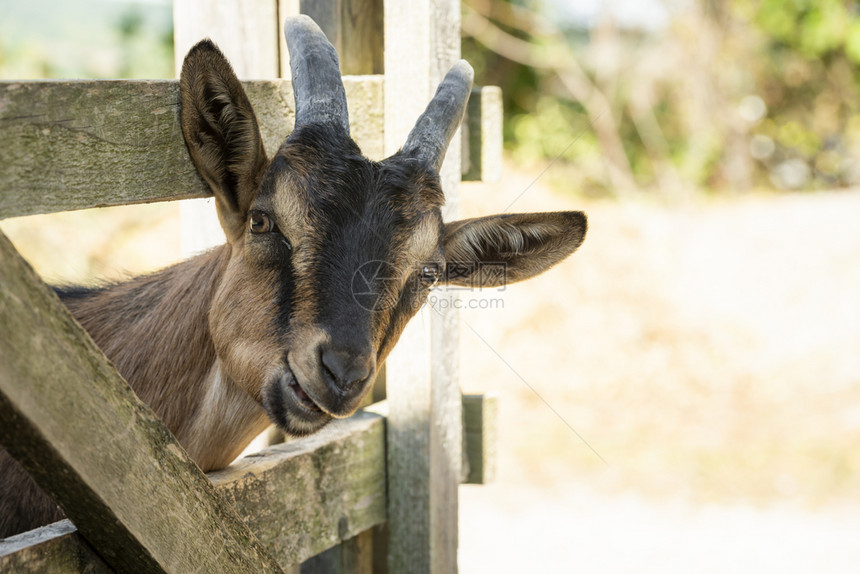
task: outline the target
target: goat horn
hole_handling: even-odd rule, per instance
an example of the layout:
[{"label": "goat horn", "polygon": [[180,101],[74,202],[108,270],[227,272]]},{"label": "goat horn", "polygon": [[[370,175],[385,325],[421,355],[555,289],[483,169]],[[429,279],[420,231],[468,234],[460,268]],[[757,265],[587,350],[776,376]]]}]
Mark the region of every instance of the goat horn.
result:
[{"label": "goat horn", "polygon": [[434,96],[410,133],[402,149],[403,153],[426,161],[438,171],[441,167],[450,141],[463,120],[474,77],[474,70],[464,59],[454,64],[440,84]]},{"label": "goat horn", "polygon": [[335,124],[341,127],[349,134],[349,120],[345,92],[340,73],[338,56],[334,48],[317,24],[305,14],[286,18],[284,32],[290,56],[290,64],[296,108],[296,128],[315,123]]}]

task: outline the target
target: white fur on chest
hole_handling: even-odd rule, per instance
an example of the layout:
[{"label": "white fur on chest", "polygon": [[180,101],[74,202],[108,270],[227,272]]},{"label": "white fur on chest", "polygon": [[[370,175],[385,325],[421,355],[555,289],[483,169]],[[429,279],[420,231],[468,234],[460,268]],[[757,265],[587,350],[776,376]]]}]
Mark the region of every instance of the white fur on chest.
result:
[{"label": "white fur on chest", "polygon": [[225,467],[237,457],[248,444],[270,424],[268,419],[261,405],[224,375],[217,360],[204,381],[205,393],[193,417],[183,429],[178,439],[198,465],[205,471],[212,470]]}]

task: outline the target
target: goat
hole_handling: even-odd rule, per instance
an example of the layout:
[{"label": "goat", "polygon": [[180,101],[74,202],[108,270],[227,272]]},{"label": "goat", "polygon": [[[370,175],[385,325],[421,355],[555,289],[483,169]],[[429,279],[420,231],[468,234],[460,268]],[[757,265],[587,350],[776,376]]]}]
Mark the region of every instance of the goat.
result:
[{"label": "goat", "polygon": [[[448,144],[462,120],[474,73],[465,60],[453,65],[398,153],[378,163],[365,158],[350,136],[347,106],[336,52],[310,17],[289,18],[285,25],[296,106],[295,127],[271,160],[266,156],[254,112],[241,85],[223,54],[209,39],[197,43],[185,57],[180,78],[180,123],[190,158],[213,195],[227,244],[153,274],[98,288],[57,289],[59,297],[145,403],[156,412],[203,471],[226,467],[271,421],[292,437],[313,433],[332,420],[354,414],[403,329],[437,283],[497,285],[535,276],[570,255],[583,242],[587,224],[582,212],[507,214],[443,223],[440,208],[445,202],[438,175]],[[63,518],[61,511],[5,451],[0,450],[0,538]],[[505,265],[504,277],[488,272],[482,264]]]}]

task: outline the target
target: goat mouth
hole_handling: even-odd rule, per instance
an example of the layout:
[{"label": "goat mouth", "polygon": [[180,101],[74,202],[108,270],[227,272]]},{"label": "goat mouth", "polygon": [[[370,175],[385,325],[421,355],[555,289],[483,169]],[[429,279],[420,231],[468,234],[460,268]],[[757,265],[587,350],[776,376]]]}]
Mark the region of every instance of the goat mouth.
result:
[{"label": "goat mouth", "polygon": [[317,431],[327,424],[332,419],[318,405],[298,382],[297,378],[287,364],[279,376],[264,387],[262,396],[263,407],[270,419],[280,427],[289,436],[305,436]]},{"label": "goat mouth", "polygon": [[322,413],[323,411],[309,396],[299,384],[294,375],[287,384],[287,389],[291,392],[296,403],[313,412]]}]

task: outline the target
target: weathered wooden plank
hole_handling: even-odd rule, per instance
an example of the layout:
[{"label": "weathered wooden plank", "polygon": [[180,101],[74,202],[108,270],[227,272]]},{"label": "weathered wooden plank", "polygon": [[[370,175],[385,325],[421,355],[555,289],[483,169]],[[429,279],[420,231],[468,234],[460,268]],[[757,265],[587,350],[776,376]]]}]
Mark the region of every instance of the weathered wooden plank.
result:
[{"label": "weathered wooden plank", "polygon": [[[462,395],[463,439],[463,467],[468,470],[462,477],[462,484],[485,484],[495,480],[498,462],[498,399],[496,395],[492,394],[474,394]],[[365,407],[366,411],[375,413],[387,418],[389,417],[389,402],[384,400]]]},{"label": "weathered wooden plank", "polygon": [[384,417],[368,412],[360,412],[349,419],[333,423],[318,434],[270,447],[257,456],[246,457],[224,470],[208,474],[219,491],[234,506],[239,514],[282,564],[298,563],[340,542],[351,538],[386,519],[385,433]]},{"label": "weathered wooden plank", "polygon": [[279,567],[230,506],[224,503],[204,476],[153,412],[142,403],[53,293],[18,254],[4,234],[0,233],[0,388],[0,442],[64,510],[85,537],[115,570],[127,572],[281,572]]},{"label": "weathered wooden plank", "polygon": [[463,410],[464,434],[469,471],[464,483],[473,484],[486,484],[495,480],[497,465],[497,437],[498,401],[496,395],[463,395]]},{"label": "weathered wooden plank", "polygon": [[0,572],[16,573],[65,574],[112,574],[114,571],[77,531],[70,520],[63,520],[55,523],[5,539],[0,539]]},{"label": "weathered wooden plank", "polygon": [[[458,516],[458,487],[461,476],[462,421],[458,371],[459,330],[457,313],[434,314],[425,309],[407,325],[398,345],[389,357],[387,369],[389,506],[389,572],[442,573],[449,574],[457,571]],[[401,146],[444,75],[460,55],[460,6],[458,0],[418,0],[410,3],[388,0],[384,4],[385,38],[385,149],[391,154]],[[446,196],[445,219],[450,221],[458,216],[458,187],[461,169],[459,136],[455,136],[448,149],[440,175]]]},{"label": "weathered wooden plank", "polygon": [[[297,564],[343,540],[352,540],[361,533],[386,520],[385,443],[384,417],[368,412],[362,412],[349,419],[334,422],[319,434],[274,446],[239,461],[227,469],[208,474],[217,491],[230,501],[241,518],[283,566]],[[64,574],[93,571],[98,572],[99,558],[68,521],[62,522],[0,542],[0,572],[55,572]],[[356,559],[347,556],[342,559],[348,561]]]},{"label": "weathered wooden plank", "polygon": [[[356,532],[361,533],[306,560],[302,565],[303,572],[323,571],[363,572],[369,562],[373,563],[372,572],[381,572],[385,564],[387,529],[381,522],[386,519],[384,463],[384,419],[388,413],[388,403],[382,402],[349,419],[335,422],[324,434],[292,441],[287,445],[269,448],[236,464],[229,469],[210,474],[219,492],[229,488],[237,512],[261,540],[276,540],[269,548],[287,572],[290,567],[286,565],[311,556],[324,546]],[[0,541],[0,572],[75,574],[109,572],[109,568],[68,520]],[[476,470],[466,483],[487,483],[495,475],[497,398],[493,395],[463,395],[463,421],[469,467]],[[334,481],[325,492],[324,509],[320,511],[321,498],[316,475],[329,474]],[[306,520],[319,511],[322,520]],[[295,517],[302,517],[302,524],[294,528]],[[305,480],[295,481],[291,477],[304,474]],[[284,484],[283,488],[271,488],[271,484]],[[346,517],[347,529],[343,529],[342,517]],[[270,487],[261,487],[261,482],[269,482]],[[335,508],[339,500],[347,502]]]},{"label": "weathered wooden plank", "polygon": [[376,529],[370,529],[327,550],[309,559],[301,565],[301,574],[374,574],[374,538]]},{"label": "weathered wooden plank", "polygon": [[[127,80],[103,81],[22,82],[0,82],[0,200],[0,218],[103,206],[205,196],[207,191],[188,156],[178,121],[178,82],[170,80],[137,81]],[[378,158],[382,153],[383,82],[381,76],[343,78],[351,113],[353,137],[368,156]],[[256,111],[267,150],[271,153],[279,147],[294,125],[294,105],[291,83],[285,80],[243,82]]]},{"label": "weathered wooden plank", "polygon": [[473,87],[468,105],[462,133],[463,137],[462,171],[464,180],[489,182],[499,180],[502,164],[503,132],[502,128],[503,114],[502,91],[496,86]]},{"label": "weathered wooden plank", "polygon": [[382,0],[341,0],[342,38],[341,68],[345,74],[382,74],[384,70],[384,63],[383,4]]}]

